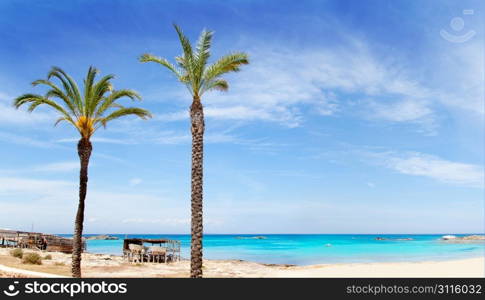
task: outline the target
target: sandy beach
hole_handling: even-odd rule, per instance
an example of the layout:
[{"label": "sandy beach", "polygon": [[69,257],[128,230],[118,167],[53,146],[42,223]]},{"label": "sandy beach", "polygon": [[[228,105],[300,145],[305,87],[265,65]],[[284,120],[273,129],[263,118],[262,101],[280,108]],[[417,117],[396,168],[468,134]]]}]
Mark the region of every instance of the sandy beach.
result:
[{"label": "sandy beach", "polygon": [[[324,264],[305,266],[281,265],[264,264],[237,260],[204,260],[204,277],[227,277],[231,278],[242,277],[250,278],[281,277],[295,278],[300,277],[485,277],[485,257],[442,261],[379,263]],[[185,260],[178,262],[166,264],[145,263],[141,264],[124,261],[121,256],[84,253],[82,265],[83,271],[83,277],[180,277],[189,277],[189,261]],[[20,259],[12,257],[9,249],[0,249],[0,277],[43,277],[70,276],[70,255],[56,252],[38,252],[43,258],[49,253],[53,259],[43,260],[42,265],[34,265],[22,264]],[[30,249],[25,252],[36,252]]]}]

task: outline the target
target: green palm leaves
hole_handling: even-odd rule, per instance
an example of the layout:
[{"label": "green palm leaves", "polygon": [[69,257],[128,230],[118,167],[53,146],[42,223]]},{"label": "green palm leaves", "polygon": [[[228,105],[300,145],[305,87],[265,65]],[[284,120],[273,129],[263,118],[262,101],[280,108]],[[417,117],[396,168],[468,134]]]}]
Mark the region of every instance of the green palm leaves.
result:
[{"label": "green palm leaves", "polygon": [[[70,123],[79,131],[81,138],[78,144],[78,154],[81,162],[80,175],[79,204],[76,216],[74,236],[72,272],[74,277],[81,277],[81,237],[83,228],[84,206],[87,190],[89,160],[92,149],[90,138],[98,128],[106,126],[108,122],[124,116],[134,115],[144,119],[151,117],[149,111],[136,107],[125,107],[117,102],[122,98],[129,98],[133,100],[140,100],[140,96],[135,91],[127,89],[115,90],[111,83],[114,75],[107,75],[96,81],[97,69],[90,67],[83,83],[83,90],[81,91],[75,81],[59,67],[53,67],[45,79],[37,80],[31,83],[35,86],[40,85],[48,89],[44,95],[28,93],[16,98],[13,105],[18,108],[26,104],[30,113],[41,105],[49,106],[59,114],[56,124],[63,121]],[[171,71],[181,83],[187,87],[193,97],[193,102],[190,108],[192,140],[192,161],[191,200],[192,204],[191,277],[202,277],[202,240],[203,230],[202,213],[203,191],[203,148],[204,122],[203,108],[200,97],[207,91],[214,90],[226,91],[229,87],[227,81],[222,76],[227,73],[239,71],[241,66],[249,63],[247,53],[237,52],[226,55],[209,65],[210,51],[213,32],[204,30],[193,48],[189,40],[178,26],[174,25],[183,51],[181,55],[175,58],[175,63],[171,63],[167,59],[148,54],[144,54],[138,59],[142,62],[156,62]]]},{"label": "green palm leaves", "polygon": [[142,54],[139,59],[142,62],[154,62],[159,64],[170,70],[176,76],[178,80],[186,85],[194,98],[200,98],[205,91],[216,90],[226,91],[228,88],[228,82],[220,77],[226,73],[239,71],[241,66],[249,63],[247,54],[240,52],[233,53],[222,57],[211,65],[208,65],[208,60],[210,56],[210,51],[213,32],[206,30],[202,31],[194,51],[188,39],[177,25],[174,25],[182,47],[183,54],[175,58],[177,65],[171,63],[166,59],[149,54]]},{"label": "green palm leaves", "polygon": [[[46,79],[37,80],[32,83],[34,86],[41,85],[48,87],[48,91],[44,95],[34,94],[25,94],[18,97],[13,101],[16,108],[25,105],[29,105],[28,111],[32,112],[40,105],[48,105],[60,114],[60,118],[56,121],[56,125],[60,122],[65,121],[73,125],[79,132],[83,138],[90,138],[95,131],[102,126],[106,126],[108,122],[123,116],[131,115],[135,115],[143,119],[151,118],[151,114],[146,110],[135,107],[124,107],[116,102],[120,99],[126,97],[132,100],[140,100],[141,98],[135,91],[126,89],[118,90],[114,90],[111,81],[115,75],[106,75],[95,83],[96,75],[100,72],[93,67],[90,67],[84,81],[84,89],[82,94],[73,78],[58,67],[53,67],[48,74]],[[53,82],[52,79],[57,79],[59,85]]]}]

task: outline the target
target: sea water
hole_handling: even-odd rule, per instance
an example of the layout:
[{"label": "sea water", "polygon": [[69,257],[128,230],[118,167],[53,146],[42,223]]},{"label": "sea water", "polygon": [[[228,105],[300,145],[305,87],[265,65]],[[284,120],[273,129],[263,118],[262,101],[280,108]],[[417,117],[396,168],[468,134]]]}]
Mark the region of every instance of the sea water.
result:
[{"label": "sea water", "polygon": [[[204,259],[237,259],[272,264],[291,264],[302,265],[332,263],[422,261],[467,258],[485,256],[485,243],[481,241],[462,243],[454,243],[441,240],[442,235],[374,235],[348,234],[343,235],[321,234],[263,234],[251,235],[241,234],[237,235],[207,234],[203,239]],[[156,234],[111,234],[119,238],[118,240],[87,240],[87,252],[122,255],[123,238],[165,238],[179,240],[181,244],[181,254],[184,259],[190,257],[190,235]],[[92,234],[85,237],[96,235]]]}]

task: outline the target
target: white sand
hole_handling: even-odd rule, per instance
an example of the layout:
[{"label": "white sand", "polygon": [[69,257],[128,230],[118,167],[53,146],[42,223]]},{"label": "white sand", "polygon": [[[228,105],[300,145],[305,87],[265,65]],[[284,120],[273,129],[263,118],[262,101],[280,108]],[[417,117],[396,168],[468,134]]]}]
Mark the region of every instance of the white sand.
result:
[{"label": "white sand", "polygon": [[0,265],[0,272],[7,274],[13,274],[16,276],[14,277],[20,276],[24,277],[45,278],[64,278],[67,276],[64,276],[53,274],[43,272],[39,272],[27,270]]},{"label": "white sand", "polygon": [[318,265],[303,267],[295,267],[273,273],[273,277],[485,277],[485,259],[483,258],[476,258],[456,260],[442,261],[410,262],[384,263],[369,263],[347,264]]},{"label": "white sand", "polygon": [[[465,259],[440,261],[380,263],[323,264],[319,265],[303,266],[268,265],[246,261],[232,260],[204,260],[204,277],[250,277],[254,278],[265,277],[485,277],[485,257]],[[84,253],[82,267],[83,277],[189,277],[190,262],[186,260],[174,263],[165,264],[149,263],[138,264],[128,263],[118,256]],[[20,272],[26,277],[40,277],[42,272],[53,274],[69,274],[70,255],[59,253],[51,253],[53,260],[43,260],[43,265],[34,270],[38,273]],[[16,273],[15,269],[26,268],[20,263],[13,263],[8,249],[0,249],[0,265],[9,262],[8,268],[0,267],[0,270]],[[56,267],[57,262],[65,265]],[[42,256],[49,253],[43,252]]]}]

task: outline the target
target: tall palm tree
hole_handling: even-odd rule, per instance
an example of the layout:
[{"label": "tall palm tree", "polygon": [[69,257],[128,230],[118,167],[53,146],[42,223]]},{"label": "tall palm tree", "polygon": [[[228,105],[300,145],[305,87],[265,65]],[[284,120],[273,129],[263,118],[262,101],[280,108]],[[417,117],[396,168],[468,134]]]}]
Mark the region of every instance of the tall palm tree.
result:
[{"label": "tall palm tree", "polygon": [[[55,125],[62,121],[66,121],[77,129],[81,136],[77,146],[78,154],[80,161],[80,171],[79,202],[75,222],[72,259],[72,277],[81,277],[81,267],[82,237],[85,201],[87,190],[89,160],[92,150],[90,139],[94,132],[101,127],[106,127],[107,123],[118,118],[129,115],[135,115],[143,119],[151,117],[149,111],[135,107],[125,107],[115,102],[121,98],[126,97],[136,101],[142,99],[135,91],[126,89],[114,90],[111,81],[115,75],[106,75],[95,83],[95,78],[99,71],[91,66],[84,81],[84,94],[81,93],[75,81],[59,67],[53,67],[45,79],[35,80],[33,86],[42,85],[48,86],[48,90],[45,95],[33,94],[25,94],[16,98],[13,105],[17,108],[25,104],[29,104],[28,111],[32,112],[38,106],[45,105],[55,110],[60,116]],[[57,78],[62,87],[56,85],[50,78]]]},{"label": "tall palm tree", "polygon": [[204,117],[203,108],[200,97],[207,91],[214,90],[226,91],[229,83],[220,76],[227,73],[239,71],[241,65],[249,63],[247,54],[238,52],[223,56],[213,64],[208,65],[213,32],[203,30],[196,45],[195,53],[189,40],[178,26],[174,24],[183,51],[182,55],[175,58],[176,66],[163,58],[148,54],[141,55],[139,59],[142,62],[155,62],[170,70],[180,82],[186,86],[191,94],[193,100],[190,109],[192,141],[191,197],[191,277],[195,278],[202,277],[202,246],[203,224],[202,214],[203,191],[203,151]]}]

